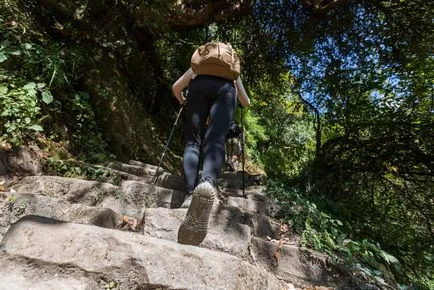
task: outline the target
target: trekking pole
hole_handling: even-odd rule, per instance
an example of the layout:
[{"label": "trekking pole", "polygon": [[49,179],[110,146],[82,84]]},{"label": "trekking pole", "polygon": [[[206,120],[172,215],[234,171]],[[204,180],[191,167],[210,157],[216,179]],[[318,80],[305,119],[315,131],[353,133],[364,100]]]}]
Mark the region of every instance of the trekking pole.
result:
[{"label": "trekking pole", "polygon": [[245,162],[244,143],[244,110],[242,106],[241,108],[241,115],[242,137],[241,141],[242,149],[242,163],[243,185],[242,192],[243,190],[243,197],[246,198],[247,198],[246,194],[245,193]]},{"label": "trekking pole", "polygon": [[158,179],[157,176],[158,175],[158,171],[164,158],[169,145],[171,139],[175,129],[180,116],[184,108],[185,104],[184,103],[181,107],[174,123],[173,126],[172,130],[167,141],[163,152],[158,165],[157,168],[156,172],[151,182],[151,184],[153,184],[155,186]]}]

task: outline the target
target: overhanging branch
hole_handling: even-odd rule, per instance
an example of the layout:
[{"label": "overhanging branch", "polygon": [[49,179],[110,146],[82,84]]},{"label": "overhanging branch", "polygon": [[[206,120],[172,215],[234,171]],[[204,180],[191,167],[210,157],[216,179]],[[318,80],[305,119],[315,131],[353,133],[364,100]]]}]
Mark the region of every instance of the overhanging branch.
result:
[{"label": "overhanging branch", "polygon": [[169,17],[169,22],[171,26],[185,27],[189,27],[202,25],[206,25],[213,22],[225,22],[231,18],[245,14],[250,10],[252,4],[252,0],[235,0],[231,1],[227,0],[208,1],[202,0],[193,0],[189,1],[179,1],[171,9]]},{"label": "overhanging branch", "polygon": [[338,6],[344,5],[350,1],[351,0],[299,0],[308,6],[312,7],[313,10],[323,12],[331,8],[334,8]]}]

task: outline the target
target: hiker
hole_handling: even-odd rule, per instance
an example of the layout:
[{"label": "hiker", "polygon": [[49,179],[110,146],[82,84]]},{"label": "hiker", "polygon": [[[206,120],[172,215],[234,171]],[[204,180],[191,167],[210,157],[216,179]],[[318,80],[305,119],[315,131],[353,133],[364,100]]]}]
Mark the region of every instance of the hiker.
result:
[{"label": "hiker", "polygon": [[231,171],[235,171],[240,159],[242,152],[242,147],[240,141],[242,137],[242,130],[236,122],[232,120],[227,136],[226,145],[226,157],[227,155],[226,162],[226,166],[227,170]]},{"label": "hiker", "polygon": [[[235,110],[237,101],[236,96],[243,107],[249,106],[250,102],[239,75],[239,58],[229,44],[212,42],[206,44],[195,51],[192,58],[192,66],[174,83],[172,90],[181,105],[186,105],[186,115],[184,127],[185,144],[183,158],[183,166],[186,189],[186,196],[182,207],[188,207],[188,212],[178,231],[178,242],[184,244],[199,245],[207,234],[209,218],[214,201],[217,195],[217,186],[218,174],[224,161],[226,136]],[[207,55],[218,57],[222,55],[232,57],[232,61],[238,61],[238,72],[233,73],[229,68],[219,67],[214,63],[210,65],[197,63],[198,51],[208,51]],[[201,178],[195,187],[199,168],[199,159],[201,147],[203,154],[203,165]],[[188,93],[187,100],[183,93],[183,89],[188,86]],[[205,127],[208,116],[210,121]]]}]

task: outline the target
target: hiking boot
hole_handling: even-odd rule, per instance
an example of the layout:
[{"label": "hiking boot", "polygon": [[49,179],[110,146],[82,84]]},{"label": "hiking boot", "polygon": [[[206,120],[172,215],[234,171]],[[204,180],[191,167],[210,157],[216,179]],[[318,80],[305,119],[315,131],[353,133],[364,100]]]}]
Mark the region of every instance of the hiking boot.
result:
[{"label": "hiking boot", "polygon": [[189,208],[190,205],[192,200],[193,194],[194,193],[189,193],[191,194],[187,194],[183,203],[180,208]]},{"label": "hiking boot", "polygon": [[178,242],[182,244],[199,245],[204,239],[207,233],[209,220],[214,201],[217,193],[215,186],[210,181],[204,181],[196,187],[192,195],[192,200],[185,218],[178,231]]}]

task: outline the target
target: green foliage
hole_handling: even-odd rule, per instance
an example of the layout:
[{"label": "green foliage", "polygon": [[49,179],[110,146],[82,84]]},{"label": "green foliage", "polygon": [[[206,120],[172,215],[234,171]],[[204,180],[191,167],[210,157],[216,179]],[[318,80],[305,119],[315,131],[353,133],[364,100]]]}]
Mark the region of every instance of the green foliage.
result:
[{"label": "green foliage", "polygon": [[54,100],[49,87],[42,76],[38,74],[36,68],[42,64],[51,60],[42,47],[22,40],[20,36],[12,32],[7,31],[4,27],[4,22],[0,18],[0,31],[1,35],[0,44],[0,59],[4,66],[0,70],[0,114],[3,118],[0,122],[0,132],[4,138],[13,144],[18,145],[27,139],[34,135],[35,131],[40,132],[44,130],[41,121],[42,114],[41,109],[43,104],[48,105]]},{"label": "green foliage", "polygon": [[263,76],[256,81],[254,85],[250,87],[249,93],[252,98],[252,116],[256,116],[255,122],[247,126],[247,139],[248,151],[255,161],[263,165],[269,176],[273,178],[281,178],[285,179],[295,177],[302,172],[304,168],[314,156],[315,143],[314,132],[310,117],[305,111],[302,104],[293,95],[290,86],[291,80],[288,74],[282,74],[276,78],[271,75]]},{"label": "green foliage", "polygon": [[7,200],[9,203],[14,203],[16,201],[17,197],[12,194],[10,195],[8,195]]},{"label": "green foliage", "polygon": [[[268,194],[275,199],[281,206],[281,218],[290,223],[295,231],[301,234],[302,238],[301,242],[304,246],[327,253],[332,263],[343,266],[349,271],[353,273],[353,280],[357,277],[363,281],[375,284],[386,285],[392,287],[396,287],[395,277],[399,278],[403,273],[401,264],[398,259],[382,249],[379,244],[365,239],[358,241],[351,239],[349,234],[352,230],[350,225],[344,225],[342,221],[334,218],[329,214],[319,209],[316,203],[311,201],[308,196],[303,195],[293,188],[289,188],[278,182],[270,181],[267,187]],[[323,203],[320,199],[318,203]]]},{"label": "green foliage", "polygon": [[75,115],[73,126],[72,140],[76,143],[75,147],[80,148],[78,154],[82,155],[83,159],[100,162],[106,160],[108,156],[106,149],[107,145],[102,136],[98,127],[97,120],[92,107],[89,102],[89,96],[86,92],[80,91],[73,94],[70,110],[73,115]]},{"label": "green foliage", "polygon": [[277,177],[284,179],[290,179],[298,176],[302,173],[304,169],[314,157],[315,144],[313,128],[309,121],[302,117],[298,117],[294,115],[289,115],[285,122],[280,124],[274,128],[269,130],[270,134],[273,133],[273,139],[279,139],[279,141],[274,141],[275,146],[270,146],[264,153],[262,157],[264,161],[266,171],[270,176]]},{"label": "green foliage", "polygon": [[61,160],[55,157],[51,157],[46,159],[46,169],[50,174],[68,177],[74,178],[78,178],[90,180],[94,180],[104,182],[110,182],[114,184],[120,184],[121,178],[118,174],[114,173],[107,169],[102,167],[96,167],[92,165],[72,160]]},{"label": "green foliage", "polygon": [[41,83],[36,84],[32,82],[24,85],[25,86],[18,86],[12,82],[2,82],[8,78],[2,77],[0,81],[0,115],[1,117],[0,126],[4,129],[0,132],[3,133],[1,137],[7,140],[11,143],[15,145],[22,143],[22,141],[35,133],[44,130],[39,124],[40,110],[37,95],[46,84]]},{"label": "green foliage", "polygon": [[261,165],[261,157],[256,149],[258,147],[258,143],[264,143],[268,141],[269,137],[267,136],[265,127],[260,124],[260,120],[253,111],[245,110],[243,113],[240,109],[238,113],[239,124],[241,124],[241,113],[245,114],[244,115],[245,138],[246,142],[245,146],[246,150],[246,153],[251,159]]},{"label": "green foliage", "polygon": [[[265,167],[269,176],[287,181],[294,187],[287,189],[279,185],[273,186],[273,193],[286,209],[284,217],[292,220],[305,245],[327,252],[336,263],[345,264],[363,279],[393,286],[393,276],[403,282],[421,285],[427,289],[433,286],[433,159],[434,145],[433,91],[432,82],[434,78],[432,1],[415,0],[397,1],[328,1],[331,9],[313,10],[303,1],[286,0],[282,1],[253,1],[253,8],[239,17],[208,26],[211,37],[230,41],[243,56],[242,77],[252,101],[252,107],[245,113],[247,154],[256,162]],[[70,139],[74,153],[87,159],[100,161],[107,157],[105,141],[100,131],[97,101],[92,101],[81,85],[87,69],[93,69],[89,55],[89,47],[101,46],[91,52],[99,56],[101,48],[118,64],[116,73],[127,75],[130,80],[128,89],[158,117],[145,116],[143,123],[151,130],[152,139],[164,139],[171,127],[178,106],[170,91],[170,85],[187,69],[193,49],[205,39],[206,24],[187,27],[168,21],[182,8],[173,1],[145,2],[133,5],[127,1],[101,2],[97,13],[108,12],[104,21],[85,16],[82,20],[60,20],[66,6],[52,4],[49,10],[42,2],[40,7],[22,13],[14,1],[8,1],[10,20],[14,19],[16,27],[0,19],[0,136],[18,144],[32,138],[33,133],[39,130],[53,140]],[[53,171],[70,176],[89,176],[101,174],[67,162],[51,160]],[[176,130],[172,148],[182,151],[182,130]],[[29,33],[31,17],[38,20],[43,34]],[[111,91],[101,86],[96,94],[107,100],[113,97]],[[183,8],[207,5],[209,1],[199,3],[186,3]],[[95,9],[86,9],[89,16]]]},{"label": "green foliage", "polygon": [[110,281],[109,283],[108,281],[104,287],[104,289],[108,290],[112,290],[117,289],[117,282],[115,281]]},{"label": "green foliage", "polygon": [[[274,161],[267,171],[278,169],[301,186],[299,191],[322,197],[326,211],[341,221],[352,221],[347,230],[355,240],[366,240],[378,242],[384,250],[399,258],[404,274],[398,276],[401,281],[422,284],[433,277],[433,264],[431,260],[433,249],[433,195],[434,181],[432,176],[434,127],[432,89],[433,70],[432,43],[433,23],[428,16],[434,7],[432,2],[420,1],[384,1],[352,2],[319,15],[305,10],[298,1],[269,1],[259,3],[252,21],[256,22],[268,39],[265,44],[255,43],[262,53],[272,46],[270,55],[273,64],[286,54],[285,59],[296,78],[293,86],[305,100],[306,111],[310,112],[315,119],[314,125],[321,140],[307,139],[305,151],[285,151],[281,140],[289,140],[288,145],[297,149],[296,139],[287,139],[291,135],[271,133],[274,128],[279,128],[279,132],[286,132],[279,125],[283,123],[287,127],[294,124],[281,121],[288,115],[270,105],[275,88],[267,88],[274,80],[255,78],[256,90],[263,88],[255,99],[259,105],[266,104],[258,109],[263,117],[266,131],[273,145],[265,162],[275,160],[291,160],[286,155],[292,155],[295,161],[304,160],[297,165],[285,167]],[[322,232],[320,240],[325,240],[336,235],[332,231]],[[243,27],[248,31],[255,32],[257,28]],[[303,228],[316,222],[312,219]],[[318,152],[313,151],[314,145],[318,145]],[[306,125],[314,119],[307,117]],[[273,121],[265,123],[265,118]],[[358,248],[366,247],[359,243]]]},{"label": "green foliage", "polygon": [[[0,122],[0,133],[3,138],[14,145],[23,144],[30,140],[34,139],[35,131],[48,136],[54,140],[64,138],[69,139],[75,149],[75,153],[86,159],[94,161],[101,161],[107,158],[106,150],[107,146],[101,134],[87,93],[82,91],[76,92],[72,86],[77,77],[77,70],[84,61],[85,57],[80,48],[67,47],[60,42],[49,42],[37,39],[31,39],[15,30],[8,30],[4,21],[0,18],[0,60],[3,66],[0,70],[0,114],[2,118]],[[65,130],[71,132],[65,137]]]},{"label": "green foliage", "polygon": [[36,132],[41,132],[43,129],[40,118],[42,117],[41,110],[42,104],[48,105],[54,100],[50,89],[45,81],[35,70],[40,64],[51,60],[42,47],[21,39],[19,35],[13,32],[6,30],[4,26],[4,20],[0,17],[0,62],[3,66],[0,70],[0,115],[2,118],[0,122],[0,133],[4,139],[15,145],[20,144]]}]

